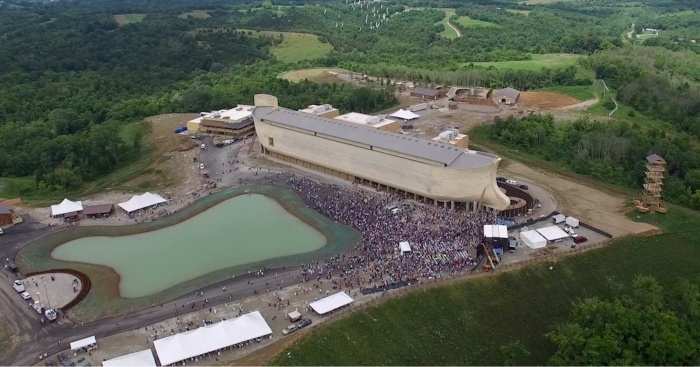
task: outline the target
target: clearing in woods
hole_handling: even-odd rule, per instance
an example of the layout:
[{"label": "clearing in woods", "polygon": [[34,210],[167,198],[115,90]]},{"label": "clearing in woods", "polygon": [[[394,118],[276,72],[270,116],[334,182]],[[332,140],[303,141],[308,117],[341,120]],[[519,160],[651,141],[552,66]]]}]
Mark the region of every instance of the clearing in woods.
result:
[{"label": "clearing in woods", "polygon": [[291,82],[298,82],[307,79],[312,82],[321,84],[326,82],[327,84],[343,82],[343,80],[335,76],[329,74],[329,72],[342,73],[348,73],[348,71],[344,69],[332,68],[312,68],[310,69],[303,69],[290,71],[280,74],[279,78],[285,79]]},{"label": "clearing in woods", "polygon": [[193,149],[199,146],[200,142],[185,135],[174,134],[174,129],[186,125],[186,122],[199,116],[198,114],[188,113],[181,114],[169,114],[152,116],[145,119],[150,125],[150,133],[147,138],[147,144],[155,148],[154,159],[136,176],[123,184],[120,188],[143,190],[149,190],[166,187],[187,182],[192,179],[188,174],[189,170],[182,168],[192,162]]},{"label": "clearing in woods", "polygon": [[468,28],[489,27],[500,27],[500,25],[491,22],[474,19],[471,18],[467,16],[462,16],[457,19],[457,23],[458,23],[464,27]]},{"label": "clearing in woods", "polygon": [[206,19],[211,17],[208,10],[194,10],[190,12],[186,12],[179,15],[178,18],[183,19],[187,19],[188,17],[192,17],[198,19]]},{"label": "clearing in woods", "polygon": [[330,53],[332,49],[332,45],[328,43],[324,43],[319,40],[318,36],[304,33],[269,31],[257,31],[251,30],[239,29],[236,31],[252,32],[252,36],[259,36],[278,37],[281,33],[284,38],[283,42],[279,45],[272,46],[269,51],[280,61],[284,63],[292,63],[300,61],[314,59],[322,57]]},{"label": "clearing in woods", "polygon": [[454,39],[460,36],[455,29],[451,28],[449,18],[455,15],[455,9],[446,8],[441,10],[443,10],[445,14],[444,18],[436,24],[442,24],[444,28],[440,35],[442,37],[450,39]]},{"label": "clearing in woods", "polygon": [[132,23],[137,23],[142,21],[146,16],[146,14],[120,14],[118,15],[114,15],[114,18],[117,23],[121,26],[126,25]]},{"label": "clearing in woods", "polygon": [[487,67],[492,66],[498,69],[530,70],[537,71],[543,68],[556,68],[567,67],[575,64],[581,55],[562,53],[553,53],[549,54],[532,54],[532,60],[514,61],[482,62],[476,62],[472,64]]},{"label": "clearing in woods", "polygon": [[521,92],[520,98],[518,102],[521,105],[528,107],[532,107],[544,110],[549,110],[573,105],[581,102],[577,99],[568,95],[550,92]]}]

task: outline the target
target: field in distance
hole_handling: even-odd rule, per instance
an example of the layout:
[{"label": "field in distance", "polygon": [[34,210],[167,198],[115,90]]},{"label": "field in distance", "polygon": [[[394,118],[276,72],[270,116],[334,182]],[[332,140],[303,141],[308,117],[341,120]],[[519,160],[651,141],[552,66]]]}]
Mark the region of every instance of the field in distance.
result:
[{"label": "field in distance", "polygon": [[203,19],[210,18],[211,16],[208,12],[207,10],[194,10],[190,12],[186,12],[179,15],[178,18],[183,19],[187,19],[188,17],[192,17],[198,19]]},{"label": "field in distance", "polygon": [[324,83],[335,83],[344,81],[334,76],[329,74],[329,72],[342,73],[348,73],[347,70],[335,68],[313,68],[309,69],[304,69],[288,71],[279,75],[279,78],[285,79],[291,82],[299,82],[305,79],[307,79],[312,82],[321,84]]},{"label": "field in distance", "polygon": [[482,62],[476,62],[472,64],[487,67],[492,66],[498,69],[531,70],[539,70],[542,68],[556,68],[567,67],[575,64],[581,56],[576,54],[556,53],[550,54],[532,54],[532,60],[516,61]]},{"label": "field in distance", "polygon": [[142,21],[146,16],[146,14],[120,14],[118,15],[114,15],[114,18],[117,23],[121,26],[126,25],[132,23],[137,23]]},{"label": "field in distance", "polygon": [[544,4],[548,4],[556,2],[564,2],[579,1],[577,0],[528,0],[524,2],[528,5]]},{"label": "field in distance", "polygon": [[490,27],[500,27],[500,25],[491,22],[474,19],[471,18],[467,16],[461,16],[457,19],[457,23],[467,28]]},{"label": "field in distance", "polygon": [[[280,61],[284,63],[290,63],[322,57],[330,53],[332,49],[332,45],[328,43],[321,43],[316,35],[302,33],[271,31],[250,31],[253,35],[270,36],[278,37],[280,33],[284,35],[284,41],[279,45],[270,48],[270,52]],[[238,29],[241,31],[249,32],[249,30]]]}]

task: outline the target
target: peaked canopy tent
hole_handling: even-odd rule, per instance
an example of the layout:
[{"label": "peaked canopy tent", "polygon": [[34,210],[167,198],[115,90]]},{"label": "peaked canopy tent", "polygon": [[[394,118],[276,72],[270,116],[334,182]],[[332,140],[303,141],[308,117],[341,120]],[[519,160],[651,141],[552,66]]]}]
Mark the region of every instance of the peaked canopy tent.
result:
[{"label": "peaked canopy tent", "polygon": [[503,225],[484,225],[484,237],[489,238],[501,238],[503,239],[508,238],[508,231],[507,226]]},{"label": "peaked canopy tent", "polygon": [[313,310],[322,315],[347,305],[353,302],[352,298],[344,292],[340,292],[324,298],[318,301],[314,302],[309,305]]},{"label": "peaked canopy tent", "polygon": [[175,335],[154,341],[154,346],[161,365],[165,366],[240,343],[272,334],[272,330],[259,312],[255,311],[236,318],[222,321],[218,323]]},{"label": "peaked canopy tent", "polygon": [[401,253],[407,252],[411,252],[411,248],[409,242],[407,241],[401,241],[399,244],[400,249]]},{"label": "peaked canopy tent", "polygon": [[405,120],[411,120],[416,119],[420,117],[421,116],[410,111],[402,109],[401,109],[389,116],[399,118]]},{"label": "peaked canopy tent", "polygon": [[60,204],[51,206],[51,215],[54,216],[62,215],[68,213],[75,212],[79,212],[83,210],[83,206],[81,201],[74,202],[65,198]]},{"label": "peaked canopy tent", "polygon": [[70,346],[71,350],[78,350],[82,348],[87,347],[91,345],[96,344],[96,340],[95,336],[91,336],[91,337],[86,338],[73,342],[70,343]]},{"label": "peaked canopy tent", "polygon": [[535,230],[525,231],[520,233],[520,238],[526,245],[532,249],[536,249],[546,247],[547,240]]},{"label": "peaked canopy tent", "polygon": [[103,361],[101,366],[108,367],[124,367],[135,366],[139,367],[144,366],[157,366],[154,359],[151,349],[147,349],[141,351],[125,355],[111,359]]},{"label": "peaked canopy tent", "polygon": [[133,211],[145,208],[162,203],[167,202],[167,200],[157,194],[153,194],[149,192],[147,192],[141,195],[134,195],[132,198],[125,202],[117,204],[127,212],[133,212]]},{"label": "peaked canopy tent", "polygon": [[557,226],[553,226],[546,227],[537,229],[537,232],[549,241],[553,241],[569,237],[570,235]]}]

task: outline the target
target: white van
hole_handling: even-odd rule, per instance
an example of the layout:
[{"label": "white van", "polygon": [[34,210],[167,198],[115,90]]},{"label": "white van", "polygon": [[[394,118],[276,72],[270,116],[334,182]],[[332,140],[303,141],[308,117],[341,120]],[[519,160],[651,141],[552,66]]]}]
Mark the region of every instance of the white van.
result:
[{"label": "white van", "polygon": [[15,280],[13,284],[13,288],[19,293],[25,292],[25,289],[23,283],[19,280]]},{"label": "white van", "polygon": [[506,179],[506,183],[512,185],[517,185],[518,183],[517,181],[508,179],[507,181]]}]

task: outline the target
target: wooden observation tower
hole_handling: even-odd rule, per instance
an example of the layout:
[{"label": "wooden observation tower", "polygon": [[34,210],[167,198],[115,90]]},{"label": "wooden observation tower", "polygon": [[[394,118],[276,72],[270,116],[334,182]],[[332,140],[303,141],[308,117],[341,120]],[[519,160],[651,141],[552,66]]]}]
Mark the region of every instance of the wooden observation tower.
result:
[{"label": "wooden observation tower", "polygon": [[656,153],[646,157],[647,162],[642,197],[634,200],[636,209],[640,212],[645,213],[651,211],[655,211],[661,213],[666,213],[668,209],[662,202],[663,181],[665,177],[666,167],[666,161]]}]

